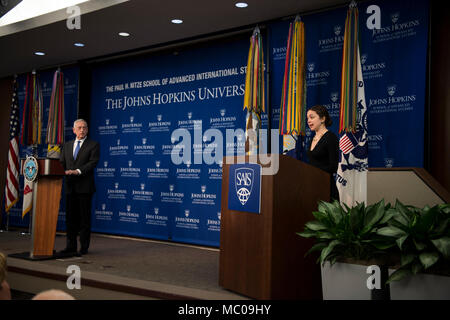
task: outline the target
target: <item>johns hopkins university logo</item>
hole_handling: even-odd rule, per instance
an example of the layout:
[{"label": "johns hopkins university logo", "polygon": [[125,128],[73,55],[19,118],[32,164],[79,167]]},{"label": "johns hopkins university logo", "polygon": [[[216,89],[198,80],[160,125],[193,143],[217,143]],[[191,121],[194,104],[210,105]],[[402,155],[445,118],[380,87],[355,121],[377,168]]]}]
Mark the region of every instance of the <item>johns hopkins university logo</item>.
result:
[{"label": "johns hopkins university logo", "polygon": [[330,98],[332,102],[337,102],[339,98],[339,93],[337,92],[333,92],[330,94]]},{"label": "johns hopkins university logo", "polygon": [[397,11],[396,13],[391,14],[391,20],[393,24],[397,23],[399,19],[400,15]]},{"label": "johns hopkins university logo", "polygon": [[246,168],[242,168],[236,169],[235,174],[235,183],[236,193],[241,204],[244,205],[246,204],[251,194],[254,180],[254,170],[250,168]]},{"label": "johns hopkins university logo", "polygon": [[339,36],[342,30],[342,27],[340,25],[336,25],[334,28],[334,32],[336,36]]},{"label": "johns hopkins university logo", "polygon": [[362,56],[361,54],[361,64],[365,64],[367,60],[368,56],[367,54],[363,54]]},{"label": "johns hopkins university logo", "polygon": [[392,85],[387,87],[387,91],[389,95],[389,96],[393,96],[395,94],[396,90],[396,85]]}]

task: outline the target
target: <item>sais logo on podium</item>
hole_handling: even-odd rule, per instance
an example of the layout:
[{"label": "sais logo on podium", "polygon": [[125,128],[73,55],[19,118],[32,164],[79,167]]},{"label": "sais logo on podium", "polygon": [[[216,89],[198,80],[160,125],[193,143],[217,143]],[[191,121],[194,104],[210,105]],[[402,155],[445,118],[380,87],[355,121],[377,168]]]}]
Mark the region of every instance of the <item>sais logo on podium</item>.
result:
[{"label": "sais logo on podium", "polygon": [[250,164],[236,164],[230,166],[228,206],[229,210],[242,211],[256,213],[260,213],[261,183],[261,166],[258,164]]},{"label": "sais logo on podium", "polygon": [[251,194],[255,175],[253,169],[249,168],[240,168],[235,170],[235,184],[236,194],[239,200],[244,207]]}]

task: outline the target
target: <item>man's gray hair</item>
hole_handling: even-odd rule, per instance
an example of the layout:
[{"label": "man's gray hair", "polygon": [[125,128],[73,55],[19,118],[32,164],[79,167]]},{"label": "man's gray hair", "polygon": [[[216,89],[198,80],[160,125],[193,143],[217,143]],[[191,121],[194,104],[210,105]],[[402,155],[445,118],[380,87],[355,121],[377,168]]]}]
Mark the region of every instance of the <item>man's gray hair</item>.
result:
[{"label": "man's gray hair", "polygon": [[88,126],[87,121],[83,119],[80,118],[80,119],[75,120],[73,124],[73,127],[75,127],[76,123],[79,122],[83,122],[87,125],[85,126]]}]

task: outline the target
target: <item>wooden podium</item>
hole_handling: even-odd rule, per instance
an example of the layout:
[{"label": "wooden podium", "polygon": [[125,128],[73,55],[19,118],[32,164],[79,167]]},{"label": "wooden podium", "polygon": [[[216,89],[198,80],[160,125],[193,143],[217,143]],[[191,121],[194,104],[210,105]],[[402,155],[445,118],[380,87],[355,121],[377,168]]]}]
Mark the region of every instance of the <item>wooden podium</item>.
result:
[{"label": "wooden podium", "polygon": [[52,257],[54,248],[57,222],[61,197],[62,183],[64,174],[64,170],[59,160],[53,159],[37,159],[38,163],[38,177],[34,182],[33,201],[32,224],[32,239],[30,254],[30,259],[39,259]]},{"label": "wooden podium", "polygon": [[329,174],[317,168],[288,156],[279,155],[279,171],[274,175],[263,175],[261,181],[261,214],[228,210],[228,192],[230,165],[238,162],[235,157],[224,157],[222,182],[220,258],[219,269],[219,284],[226,289],[257,299],[322,299],[322,293],[320,265],[316,263],[317,255],[303,256],[315,244],[313,240],[300,237],[296,233],[304,230],[304,224],[314,219],[312,212],[317,210],[318,200],[330,201],[330,178]]}]

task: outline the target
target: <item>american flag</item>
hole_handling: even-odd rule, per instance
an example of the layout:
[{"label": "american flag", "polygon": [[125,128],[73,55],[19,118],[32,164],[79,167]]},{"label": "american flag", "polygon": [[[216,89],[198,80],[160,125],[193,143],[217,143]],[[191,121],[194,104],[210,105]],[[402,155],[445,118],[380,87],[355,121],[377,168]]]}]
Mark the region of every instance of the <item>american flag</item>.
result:
[{"label": "american flag", "polygon": [[18,94],[17,83],[16,78],[13,83],[13,94],[10,118],[10,135],[8,157],[8,164],[6,176],[5,196],[5,200],[6,212],[8,212],[11,207],[19,200],[19,155],[18,136],[20,127],[19,124],[19,113]]},{"label": "american flag", "polygon": [[345,154],[347,154],[351,152],[356,146],[357,145],[357,141],[354,136],[351,132],[348,132],[343,134],[339,141],[339,147],[341,151]]}]

